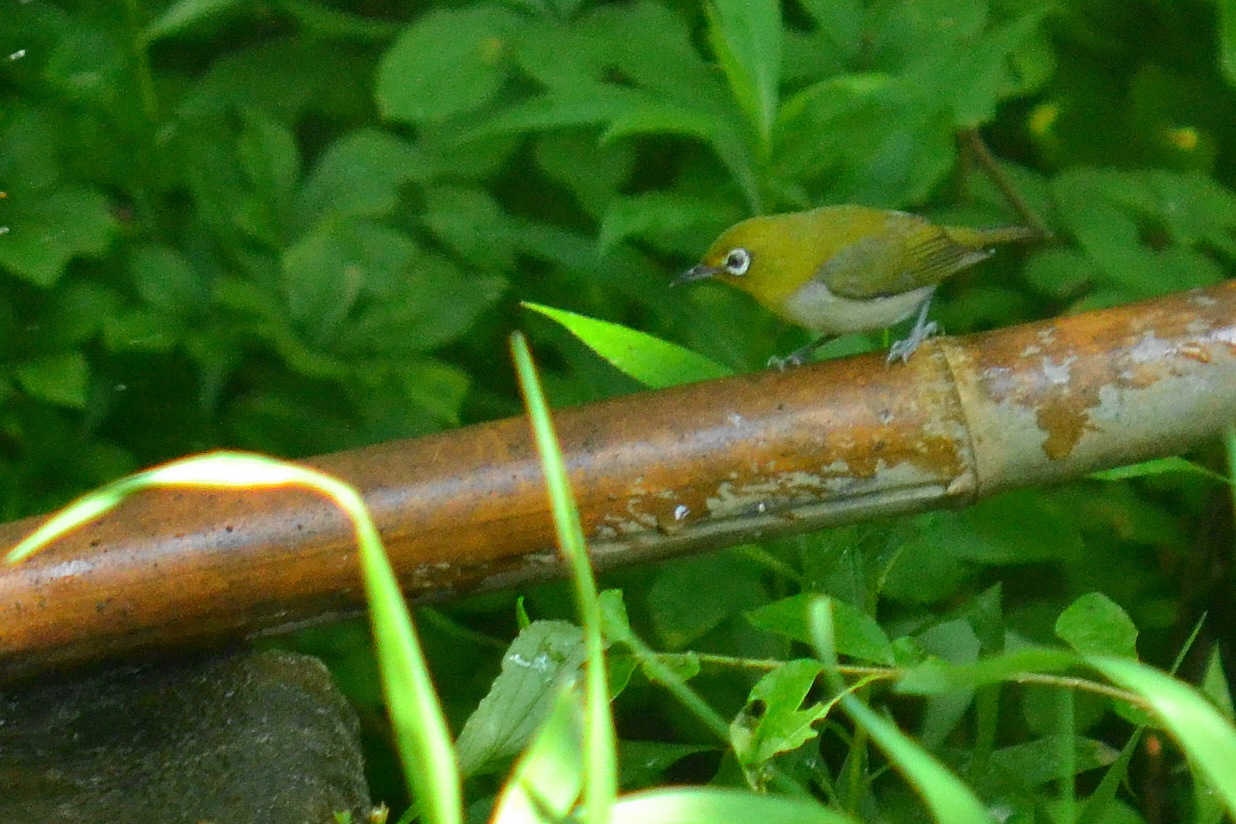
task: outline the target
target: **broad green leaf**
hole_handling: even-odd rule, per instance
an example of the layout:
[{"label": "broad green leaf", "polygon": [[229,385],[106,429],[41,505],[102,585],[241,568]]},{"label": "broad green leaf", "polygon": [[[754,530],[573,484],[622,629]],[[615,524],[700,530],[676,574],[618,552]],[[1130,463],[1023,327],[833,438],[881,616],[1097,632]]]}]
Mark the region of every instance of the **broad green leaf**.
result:
[{"label": "broad green leaf", "polygon": [[103,108],[114,107],[125,86],[126,62],[128,58],[123,45],[110,31],[87,25],[66,30],[47,56],[42,71],[44,82],[69,101]]},{"label": "broad green leaf", "polygon": [[582,704],[578,691],[567,682],[557,686],[557,696],[535,735],[520,757],[498,796],[491,819],[492,824],[544,824],[545,820],[558,821],[567,820],[579,801],[583,787]]},{"label": "broad green leaf", "polygon": [[634,105],[626,106],[616,113],[601,138],[604,143],[626,135],[677,134],[695,137],[705,142],[725,165],[746,197],[749,210],[753,212],[761,211],[758,183],[757,162],[754,154],[741,135],[723,114],[697,110],[655,101],[641,101]]},{"label": "broad green leaf", "polygon": [[720,625],[727,619],[761,603],[766,597],[759,570],[750,562],[734,553],[721,552],[671,561],[658,567],[647,597],[649,616],[663,647],[669,650],[683,649]]},{"label": "broad green leaf", "polygon": [[415,123],[438,120],[480,108],[491,100],[507,77],[512,34],[517,29],[519,19],[509,11],[493,3],[482,3],[463,8],[438,8],[428,12],[407,28],[382,59],[376,85],[376,95],[383,115],[390,119]]},{"label": "broad green leaf", "polygon": [[306,180],[301,196],[304,210],[312,220],[323,214],[346,216],[379,216],[387,214],[395,208],[402,184],[424,173],[424,164],[418,152],[406,141],[386,132],[374,129],[362,129],[346,134],[329,146]]},{"label": "broad green leaf", "polygon": [[0,235],[0,265],[37,286],[51,286],[60,278],[70,260],[79,256],[95,257],[105,253],[120,228],[107,200],[98,192],[81,186],[71,185],[60,188],[23,194],[19,200],[15,194],[8,197],[12,204],[4,234]]},{"label": "broad green leaf", "polygon": [[629,328],[559,309],[526,302],[523,305],[548,317],[560,324],[621,371],[652,388],[663,388],[683,383],[724,377],[733,374],[728,369],[702,356],[673,344]]},{"label": "broad green leaf", "polygon": [[827,716],[830,707],[821,703],[803,704],[823,669],[821,663],[812,659],[785,662],[761,678],[752,689],[745,709],[736,716],[730,727],[730,740],[739,761],[755,782],[766,763],[777,754],[796,749],[817,736],[819,732],[813,725]]},{"label": "broad green leaf", "polygon": [[424,353],[457,339],[471,328],[482,311],[494,304],[506,288],[505,280],[492,276],[467,275],[444,257],[417,250],[415,258],[404,268],[375,267],[370,273],[376,279],[381,275],[395,275],[394,280],[375,287],[340,330],[332,345],[336,351],[351,355]]},{"label": "broad green leaf", "polygon": [[622,785],[626,787],[647,787],[665,783],[666,771],[685,758],[697,754],[718,752],[720,744],[673,743],[658,741],[625,740],[619,742],[619,747]]},{"label": "broad green leaf", "polygon": [[1014,776],[1020,786],[1031,787],[1068,777],[1060,756],[1062,747],[1072,746],[1074,754],[1072,759],[1073,773],[1077,774],[1112,764],[1118,756],[1119,752],[1102,741],[1077,736],[1068,741],[1061,741],[1058,736],[1048,736],[996,749],[991,756],[991,765],[1006,774]]},{"label": "broad green leaf", "polygon": [[166,352],[176,346],[181,340],[186,330],[183,322],[172,315],[147,309],[125,311],[107,316],[103,321],[103,339],[108,350],[114,352],[136,351],[141,352]]},{"label": "broad green leaf", "polygon": [[714,0],[706,7],[709,13],[709,37],[734,94],[747,116],[766,153],[771,143],[772,125],[777,112],[783,47],[780,4],[775,0]]},{"label": "broad green leaf", "polygon": [[1089,655],[1111,655],[1137,659],[1136,642],[1138,633],[1136,627],[1125,611],[1103,593],[1090,593],[1077,598],[1056,620],[1055,633],[1079,653]]},{"label": "broad green leaf", "polygon": [[442,186],[429,188],[424,192],[425,206],[424,223],[438,239],[464,259],[482,269],[509,271],[514,267],[513,232],[506,213],[489,192],[478,187]]},{"label": "broad green leaf", "polygon": [[702,229],[704,233],[718,232],[739,218],[732,208],[714,198],[695,197],[669,192],[654,192],[637,195],[617,197],[611,200],[602,219],[598,241],[602,251],[608,250],[624,239],[636,237],[654,241],[658,238],[690,229]]},{"label": "broad green leaf", "polygon": [[242,168],[256,191],[277,202],[286,197],[300,177],[300,159],[296,136],[291,128],[275,118],[257,110],[248,110],[243,113],[244,125],[236,145],[236,152]]},{"label": "broad green leaf", "polygon": [[[882,629],[873,617],[842,601],[823,596],[824,600],[833,607],[836,652],[864,661],[892,666],[894,659],[892,645]],[[801,593],[796,595],[774,601],[748,613],[747,617],[756,627],[805,643],[812,642],[809,613],[810,606],[823,597],[814,593]]]},{"label": "broad green leaf", "polygon": [[975,128],[995,118],[997,104],[1012,90],[1009,76],[1012,53],[1033,34],[1050,9],[1046,6],[1042,6],[1003,25],[983,33],[977,43],[964,45],[966,60],[954,63],[957,73],[952,108],[957,124],[963,128]]},{"label": "broad green leaf", "polygon": [[159,244],[150,244],[138,247],[131,255],[129,261],[129,271],[138,295],[152,308],[171,315],[185,315],[201,312],[208,304],[210,297],[209,286],[203,274],[195,269],[185,257],[175,248]]},{"label": "broad green leaf", "polygon": [[648,95],[640,90],[593,83],[580,88],[556,89],[504,109],[487,118],[477,129],[478,134],[489,134],[509,132],[544,131],[557,128],[608,123],[629,113],[651,105]]},{"label": "broad green leaf", "polygon": [[466,776],[499,766],[501,761],[514,755],[523,749],[551,710],[562,685],[579,678],[584,656],[581,630],[573,625],[560,621],[535,621],[516,638],[503,656],[501,672],[491,685],[488,693],[465,723],[457,742],[460,766]]},{"label": "broad green leaf", "polygon": [[14,370],[14,375],[24,391],[33,397],[52,404],[73,408],[83,408],[86,404],[90,368],[85,356],[78,352],[68,352],[59,354],[47,355],[18,365]]},{"label": "broad green leaf", "polygon": [[835,44],[845,58],[850,58],[857,55],[862,46],[867,13],[860,0],[803,0],[802,5],[805,11],[815,20],[820,32]]}]

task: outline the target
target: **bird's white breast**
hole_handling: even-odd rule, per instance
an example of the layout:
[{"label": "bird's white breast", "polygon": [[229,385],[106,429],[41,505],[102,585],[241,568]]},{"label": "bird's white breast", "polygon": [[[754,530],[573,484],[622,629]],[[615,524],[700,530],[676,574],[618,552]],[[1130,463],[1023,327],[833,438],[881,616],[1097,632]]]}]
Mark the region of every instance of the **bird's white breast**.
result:
[{"label": "bird's white breast", "polygon": [[910,317],[931,295],[935,287],[928,286],[893,295],[859,300],[836,295],[821,281],[812,279],[791,295],[784,305],[784,313],[795,322],[816,332],[826,334],[840,334],[886,328]]}]

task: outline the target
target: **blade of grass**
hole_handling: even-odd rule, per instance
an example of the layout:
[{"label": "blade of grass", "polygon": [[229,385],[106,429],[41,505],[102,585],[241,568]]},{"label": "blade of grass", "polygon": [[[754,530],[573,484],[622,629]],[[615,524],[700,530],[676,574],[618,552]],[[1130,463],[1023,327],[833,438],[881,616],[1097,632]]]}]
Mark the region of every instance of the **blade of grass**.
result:
[{"label": "blade of grass", "polygon": [[1236,773],[1232,770],[1236,762],[1236,729],[1202,696],[1189,686],[1160,671],[1134,661],[1109,657],[1087,656],[1087,662],[1115,683],[1142,696],[1185,752],[1195,773],[1210,783],[1223,802],[1229,815],[1236,816]]},{"label": "blade of grass", "polygon": [[610,713],[600,607],[596,585],[589,562],[585,543],[564,460],[553,427],[550,415],[525,338],[516,332],[510,340],[521,389],[528,412],[546,480],[558,543],[569,566],[586,646],[584,744],[586,764],[584,783],[584,819],[591,824],[607,824],[617,795],[616,754],[615,734]]},{"label": "blade of grass", "polygon": [[[841,696],[840,701],[843,708],[885,753],[893,765],[915,789],[936,820],[953,824],[990,824],[993,820],[980,801],[965,784],[894,724],[876,713],[847,690]],[[831,603],[825,598],[812,605],[811,618],[814,644],[827,672],[832,672],[829,681],[834,689],[844,688],[836,652],[834,624]]]},{"label": "blade of grass", "polygon": [[262,488],[298,485],[325,495],[343,510],[352,521],[359,547],[358,554],[376,640],[380,672],[406,778],[416,795],[425,820],[434,824],[460,824],[463,819],[460,781],[448,728],[436,696],[412,621],[374,524],[357,489],[324,473],[258,455],[234,452],[218,452],[180,460],[123,478],[73,501],[19,543],[5,557],[9,564],[27,558],[60,536],[111,509],[133,493],[150,487],[183,486],[210,488]]},{"label": "blade of grass", "polygon": [[526,301],[522,305],[551,319],[564,327],[586,345],[621,371],[650,388],[665,388],[679,384],[729,376],[732,371],[695,352],[636,330],[613,323]]}]

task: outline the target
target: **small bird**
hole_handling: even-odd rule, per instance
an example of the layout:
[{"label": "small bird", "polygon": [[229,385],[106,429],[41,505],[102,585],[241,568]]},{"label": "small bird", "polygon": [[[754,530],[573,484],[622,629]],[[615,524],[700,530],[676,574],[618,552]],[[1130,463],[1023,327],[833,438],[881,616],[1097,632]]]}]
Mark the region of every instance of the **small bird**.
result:
[{"label": "small bird", "polygon": [[824,336],[786,357],[770,359],[770,366],[800,365],[818,346],[842,334],[890,327],[918,313],[910,336],[893,344],[886,360],[906,362],[924,340],[937,332],[938,326],[926,318],[935,287],[946,278],[992,255],[990,245],[1042,238],[1040,230],[1018,226],[981,229],[938,226],[915,214],[855,205],[833,205],[799,212],[750,218],[730,227],[711,245],[700,263],[673,280],[674,285],[713,277],[747,292],[776,315]]}]

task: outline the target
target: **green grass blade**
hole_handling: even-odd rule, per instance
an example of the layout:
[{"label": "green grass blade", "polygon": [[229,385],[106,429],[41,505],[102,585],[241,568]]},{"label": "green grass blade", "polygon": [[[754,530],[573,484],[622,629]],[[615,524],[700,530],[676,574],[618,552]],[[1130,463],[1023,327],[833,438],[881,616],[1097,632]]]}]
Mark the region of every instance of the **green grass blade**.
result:
[{"label": "green grass blade", "polygon": [[[993,818],[966,785],[893,723],[878,715],[853,695],[847,692],[840,697],[841,706],[886,754],[892,764],[915,789],[937,821],[949,824],[992,824]],[[812,605],[811,616],[814,643],[827,672],[831,671],[830,684],[836,689],[842,684],[836,652],[832,603],[827,599],[821,599]]]},{"label": "green grass blade", "polygon": [[511,344],[521,389],[529,415],[546,479],[558,543],[569,565],[586,646],[585,679],[584,757],[587,765],[584,783],[584,815],[589,824],[607,824],[617,793],[616,738],[609,709],[609,694],[604,656],[601,613],[596,585],[589,562],[586,547],[565,464],[553,427],[549,412],[525,338],[517,333],[512,336]]},{"label": "green grass blade", "polygon": [[522,305],[557,322],[582,341],[586,345],[621,371],[650,388],[660,388],[732,375],[733,371],[692,351],[636,330],[613,323],[534,303],[524,302]]},{"label": "green grass blade", "polygon": [[460,781],[448,728],[430,679],[412,621],[376,529],[359,493],[350,485],[314,470],[258,455],[233,452],[218,452],[176,461],[114,482],[73,502],[12,549],[6,559],[10,564],[30,556],[64,533],[115,507],[127,496],[144,488],[170,486],[217,488],[258,488],[293,485],[305,487],[327,496],[348,514],[358,539],[361,570],[373,622],[380,671],[406,777],[414,791],[425,820],[434,824],[459,824],[463,819]]},{"label": "green grass blade", "polygon": [[1229,815],[1236,817],[1236,730],[1211,703],[1190,686],[1160,671],[1131,660],[1097,656],[1086,658],[1088,663],[1115,683],[1142,696],[1159,719],[1185,752],[1196,773],[1211,784],[1225,806]]},{"label": "green grass blade", "polygon": [[673,788],[647,791],[624,796],[614,809],[613,824],[733,824],[737,822],[758,822],[762,824],[853,824],[853,819],[831,810],[812,800],[780,796],[760,795],[741,790],[714,788]]}]

